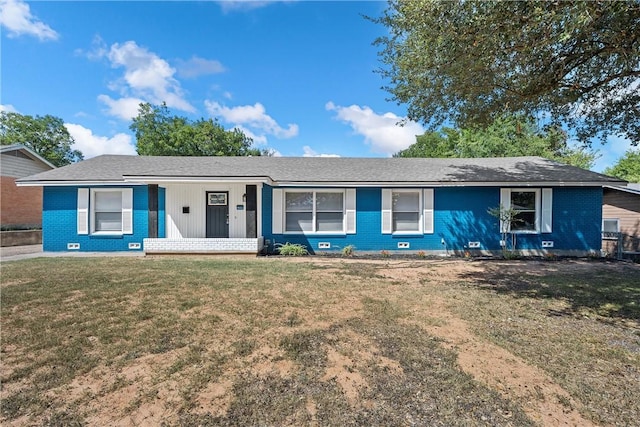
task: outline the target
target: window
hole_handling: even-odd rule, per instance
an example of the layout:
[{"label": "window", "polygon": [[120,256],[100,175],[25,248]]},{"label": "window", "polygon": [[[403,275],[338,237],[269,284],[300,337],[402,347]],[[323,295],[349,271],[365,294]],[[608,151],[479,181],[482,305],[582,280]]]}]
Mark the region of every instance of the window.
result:
[{"label": "window", "polygon": [[420,191],[392,191],[392,232],[396,233],[411,232],[420,232]]},{"label": "window", "polygon": [[94,191],[93,193],[94,209],[94,232],[122,232],[122,191]]},{"label": "window", "polygon": [[604,218],[602,222],[602,237],[605,239],[617,239],[619,231],[620,231],[619,226],[619,218]]},{"label": "window", "polygon": [[111,234],[121,235],[133,233],[133,188],[78,188],[77,193],[78,197],[77,212],[77,233],[81,235],[86,234],[104,235]]},{"label": "window", "polygon": [[286,191],[284,194],[285,204],[285,232],[297,232],[310,233],[314,232],[327,233],[340,233],[344,232],[344,192],[328,191]]},{"label": "window", "polygon": [[382,234],[430,234],[434,233],[434,188],[414,189],[382,189],[381,191],[381,205]]},{"label": "window", "polygon": [[515,220],[510,224],[506,221],[500,220],[500,229],[517,233],[552,233],[553,219],[553,188],[517,188],[513,189],[509,188],[502,188],[500,191],[500,205],[502,209],[507,210],[512,209],[516,211]]},{"label": "window", "polygon": [[538,192],[534,190],[535,191],[512,191],[511,193],[510,206],[517,212],[511,224],[511,231],[515,232],[522,231],[526,231],[533,232],[537,231],[537,196]]},{"label": "window", "polygon": [[603,219],[602,231],[605,232],[619,232],[619,219],[615,218],[614,219],[608,218],[604,218],[606,219]]}]

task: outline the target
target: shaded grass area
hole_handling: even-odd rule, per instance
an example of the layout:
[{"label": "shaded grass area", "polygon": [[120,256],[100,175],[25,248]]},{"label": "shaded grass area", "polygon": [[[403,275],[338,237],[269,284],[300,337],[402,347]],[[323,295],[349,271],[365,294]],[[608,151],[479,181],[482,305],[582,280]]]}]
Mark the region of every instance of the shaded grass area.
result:
[{"label": "shaded grass area", "polygon": [[[135,424],[140,413],[162,413],[150,421],[159,425],[398,425],[402,424],[469,425],[529,425],[529,420],[515,402],[509,402],[459,370],[455,354],[416,326],[406,325],[408,311],[387,296],[400,288],[373,274],[364,279],[345,270],[330,275],[308,264],[273,260],[240,260],[181,258],[91,258],[56,258],[6,263],[1,266],[2,365],[0,372],[3,423],[58,425],[109,424]],[[378,362],[383,357],[400,366],[394,370]],[[359,380],[351,390],[344,387],[349,375]],[[336,354],[351,361],[348,365],[335,364]],[[216,395],[217,386],[228,383],[229,387]],[[277,363],[284,363],[285,371],[275,369]]]},{"label": "shaded grass area", "polygon": [[449,308],[471,324],[476,332],[544,370],[559,384],[583,405],[579,410],[596,422],[608,425],[635,425],[640,418],[640,290],[640,270],[637,266],[621,263],[581,263],[569,262],[528,264],[523,262],[509,263],[483,263],[481,268],[461,275],[462,281],[435,288],[453,302]]}]

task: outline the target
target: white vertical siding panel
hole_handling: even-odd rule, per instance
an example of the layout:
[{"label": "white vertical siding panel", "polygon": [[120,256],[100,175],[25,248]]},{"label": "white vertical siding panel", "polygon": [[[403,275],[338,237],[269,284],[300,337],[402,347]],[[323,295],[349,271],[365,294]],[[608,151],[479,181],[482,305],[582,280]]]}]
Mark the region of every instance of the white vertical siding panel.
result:
[{"label": "white vertical siding panel", "polygon": [[[247,183],[215,184],[200,183],[188,184],[162,183],[166,190],[167,238],[177,239],[182,238],[206,238],[206,193],[210,191],[225,191],[229,193],[228,199],[229,217],[229,238],[244,238],[246,234],[246,205],[241,198],[245,193]],[[190,214],[182,214],[182,206],[189,206]],[[244,205],[244,209],[237,211],[237,205]]]}]

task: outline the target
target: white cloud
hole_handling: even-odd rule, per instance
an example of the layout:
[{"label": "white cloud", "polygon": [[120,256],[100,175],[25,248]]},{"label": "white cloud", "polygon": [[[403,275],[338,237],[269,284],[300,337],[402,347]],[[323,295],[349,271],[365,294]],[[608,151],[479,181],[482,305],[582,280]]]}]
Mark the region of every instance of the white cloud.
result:
[{"label": "white cloud", "polygon": [[119,154],[136,155],[136,150],[132,143],[132,136],[123,133],[119,133],[110,138],[103,136],[94,135],[91,130],[77,124],[65,123],[65,126],[75,141],[73,148],[80,150],[83,154],[85,159],[91,158],[103,154]]},{"label": "white cloud", "polygon": [[375,113],[372,109],[367,106],[361,107],[357,105],[353,105],[346,107],[334,105],[333,102],[328,102],[324,107],[329,111],[335,111],[337,119],[350,125],[356,134],[365,136],[365,143],[370,144],[373,152],[390,155],[406,148],[416,142],[416,135],[420,135],[424,133],[424,128],[416,122],[408,121],[402,126],[398,123],[406,119],[389,112],[382,114]]},{"label": "white cloud", "polygon": [[20,0],[0,0],[0,25],[4,26],[8,31],[8,37],[17,37],[23,35],[28,35],[36,37],[41,40],[55,40],[59,38],[59,34],[50,27],[36,18],[31,13],[29,5],[25,2]]},{"label": "white cloud", "polygon": [[178,73],[181,77],[188,78],[194,78],[202,75],[217,74],[226,71],[223,65],[218,61],[205,59],[194,55],[189,60],[185,61],[180,59],[176,61]]},{"label": "white cloud", "polygon": [[320,154],[318,153],[309,146],[304,146],[303,149],[303,153],[304,151],[303,157],[330,157],[334,158],[336,157],[340,157],[340,155],[334,154]]},{"label": "white cloud", "polygon": [[232,124],[237,127],[241,127],[251,131],[255,138],[261,138],[267,135],[272,135],[280,139],[290,138],[298,135],[299,129],[298,124],[288,124],[286,128],[281,127],[272,117],[267,114],[264,106],[259,103],[252,105],[239,106],[230,108],[213,101],[205,100],[205,106],[210,115],[214,117],[221,117],[224,121]]},{"label": "white cloud", "polygon": [[0,104],[0,112],[15,113],[17,113],[18,112],[13,105],[9,104]]},{"label": "white cloud", "polygon": [[128,121],[137,116],[140,103],[144,102],[142,99],[133,97],[126,97],[118,99],[113,99],[106,95],[99,95],[98,100],[107,106],[106,114],[113,116],[118,117],[124,120]]},{"label": "white cloud", "polygon": [[267,144],[267,139],[266,135],[258,135],[253,132],[250,130],[242,126],[236,126],[235,128],[239,130],[245,134],[248,137],[252,139],[254,144],[257,145],[263,145]]},{"label": "white cloud", "polygon": [[275,1],[261,0],[219,0],[218,2],[223,12],[227,13],[233,11],[244,11],[251,10],[266,6],[271,3],[275,3]]},{"label": "white cloud", "polygon": [[128,41],[122,44],[115,43],[107,50],[94,49],[91,54],[95,56],[102,55],[107,57],[113,68],[124,68],[124,74],[122,78],[109,84],[109,89],[119,92],[124,97],[116,100],[107,95],[101,95],[97,98],[109,107],[109,112],[115,116],[127,119],[131,117],[132,110],[131,105],[135,102],[136,107],[133,116],[137,115],[137,103],[142,102],[149,102],[153,104],[165,103],[168,107],[193,113],[196,109],[186,100],[180,84],[174,77],[176,70],[166,61],[144,47],[139,46],[133,41]]},{"label": "white cloud", "polygon": [[601,146],[599,152],[601,155],[595,162],[594,166],[592,169],[597,172],[603,172],[605,168],[612,166],[629,150],[633,148],[630,140],[628,139],[616,136],[610,136],[605,144]]}]

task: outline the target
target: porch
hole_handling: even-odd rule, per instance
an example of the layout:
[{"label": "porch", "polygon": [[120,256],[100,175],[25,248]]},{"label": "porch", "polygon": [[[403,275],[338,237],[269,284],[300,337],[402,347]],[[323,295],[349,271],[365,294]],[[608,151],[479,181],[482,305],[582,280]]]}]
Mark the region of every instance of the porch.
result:
[{"label": "porch", "polygon": [[262,249],[264,245],[264,237],[256,238],[153,238],[144,238],[144,252],[147,254],[185,254],[189,253],[194,254],[258,254]]}]

